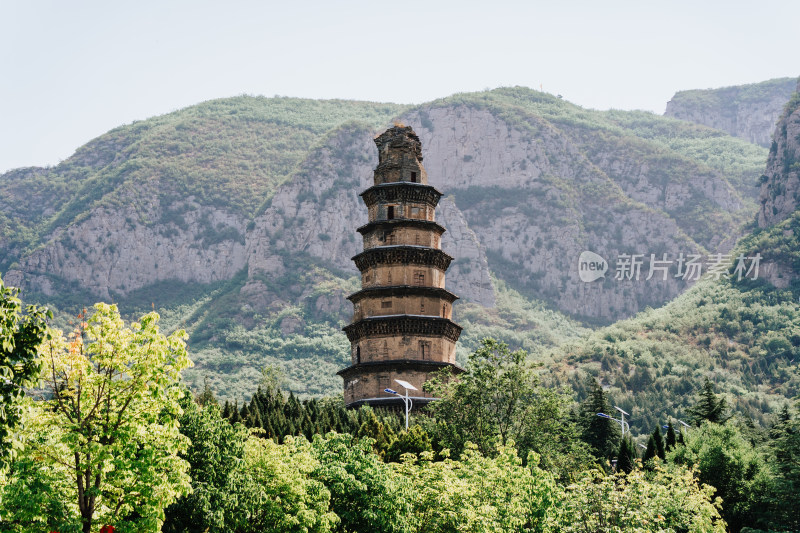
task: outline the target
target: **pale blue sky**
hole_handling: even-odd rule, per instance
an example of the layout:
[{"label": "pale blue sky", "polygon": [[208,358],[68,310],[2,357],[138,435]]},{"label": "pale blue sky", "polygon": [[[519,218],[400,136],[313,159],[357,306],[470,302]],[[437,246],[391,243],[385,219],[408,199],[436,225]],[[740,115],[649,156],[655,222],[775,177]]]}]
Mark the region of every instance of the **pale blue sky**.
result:
[{"label": "pale blue sky", "polygon": [[0,172],[19,166],[56,164],[84,143],[114,127],[214,98],[252,94],[419,103],[459,92],[514,85],[542,88],[580,105],[593,108],[645,109],[661,113],[674,91],[756,82],[772,78],[800,75],[800,1],[724,1],[506,1],[502,0],[325,2],[271,1],[82,1],[0,0]]}]

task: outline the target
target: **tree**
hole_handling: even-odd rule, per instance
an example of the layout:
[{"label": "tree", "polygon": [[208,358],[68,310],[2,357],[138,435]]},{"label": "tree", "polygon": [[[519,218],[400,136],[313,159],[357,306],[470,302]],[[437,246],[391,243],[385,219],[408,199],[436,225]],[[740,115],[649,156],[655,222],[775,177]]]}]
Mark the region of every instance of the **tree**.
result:
[{"label": "tree", "polygon": [[55,445],[43,447],[36,451],[46,460],[68,469],[84,533],[89,533],[95,521],[144,532],[160,530],[164,515],[163,509],[189,490],[188,463],[178,455],[187,450],[188,439],[179,432],[180,371],[189,365],[182,330],[165,337],[159,330],[157,313],[148,314],[126,328],[115,305],[95,304],[95,312],[65,339],[59,332],[42,346],[45,383],[51,398],[38,404],[38,415],[55,435]]},{"label": "tree", "polygon": [[621,441],[620,449],[617,458],[617,471],[619,472],[630,473],[635,467],[638,454],[634,442],[627,434]]},{"label": "tree", "polygon": [[661,460],[665,460],[665,449],[664,440],[662,436],[660,426],[656,426],[656,427],[652,435],[656,446],[656,454]]},{"label": "tree", "polygon": [[218,406],[217,400],[214,394],[209,385],[207,376],[204,379],[204,388],[202,392],[196,398],[197,403],[202,406],[213,404]]},{"label": "tree", "polygon": [[331,531],[340,520],[331,509],[331,493],[314,474],[321,466],[312,445],[302,437],[287,436],[283,445],[276,444],[273,440],[251,437],[246,441],[244,463],[237,473],[238,494],[234,521],[230,528],[223,530],[235,533],[247,533],[255,531],[270,533],[323,533]]},{"label": "tree", "polygon": [[418,456],[422,453],[432,451],[432,446],[430,438],[426,431],[418,425],[414,425],[407,431],[402,431],[398,437],[393,441],[386,452],[385,457],[386,461],[399,462],[403,454],[409,453]]},{"label": "tree", "polygon": [[611,419],[597,416],[598,412],[608,414],[611,409],[611,405],[605,393],[597,380],[589,375],[588,379],[590,390],[589,395],[582,405],[581,412],[583,427],[583,439],[591,448],[595,456],[599,459],[611,459],[618,449],[621,433],[619,426]]},{"label": "tree", "polygon": [[675,431],[673,425],[671,421],[669,421],[666,435],[665,444],[665,452],[673,449],[677,444],[677,439]]},{"label": "tree", "polygon": [[715,394],[713,385],[706,376],[702,389],[698,393],[697,399],[694,405],[687,410],[688,414],[695,425],[699,426],[705,421],[709,421],[715,423],[721,423],[726,420],[727,402],[724,397],[719,397]]},{"label": "tree", "polygon": [[721,425],[706,421],[698,428],[687,433],[685,445],[676,448],[667,456],[670,461],[691,467],[695,473],[699,482],[716,488],[715,496],[722,498],[722,514],[732,531],[739,531],[743,526],[756,527],[762,524],[766,517],[771,491],[770,473],[761,455],[732,422]]},{"label": "tree", "polygon": [[653,435],[651,434],[648,439],[648,441],[642,460],[644,464],[647,464],[653,460],[657,455],[657,449],[655,441]]},{"label": "tree", "polygon": [[598,470],[586,472],[566,488],[566,492],[562,499],[561,511],[557,516],[558,524],[552,524],[550,530],[568,533],[615,533],[623,531],[649,532],[680,531],[691,533],[723,533],[727,530],[712,499],[713,488],[700,485],[687,468],[671,465],[658,466],[651,472],[635,470],[628,474],[621,473],[608,475]]},{"label": "tree", "polygon": [[241,470],[244,457],[245,442],[248,437],[247,430],[240,424],[233,425],[221,417],[218,403],[208,403],[203,407],[193,401],[188,391],[181,400],[182,414],[179,420],[181,433],[189,439],[191,444],[181,457],[189,462],[192,492],[181,497],[165,510],[166,516],[162,531],[166,533],[221,533],[231,530],[242,484],[237,482],[237,472]]},{"label": "tree", "polygon": [[540,455],[542,467],[564,477],[588,464],[590,455],[587,448],[578,438],[579,430],[568,414],[572,398],[563,390],[544,388],[527,360],[528,354],[522,350],[512,352],[506,344],[487,338],[476,351],[469,356],[467,371],[455,380],[448,374],[434,378],[424,386],[441,400],[429,404],[426,408],[431,417],[424,422],[427,431],[433,437],[435,449],[448,448],[457,458],[468,442],[474,443],[482,454],[490,455],[496,452],[497,446],[515,442],[520,457],[527,458],[528,452],[533,451]]},{"label": "tree", "polygon": [[512,352],[506,344],[486,337],[478,349],[469,356],[467,371],[455,381],[447,374],[438,376],[426,383],[425,387],[441,400],[430,403],[426,410],[438,421],[437,432],[447,447],[458,455],[467,441],[474,443],[483,454],[492,454],[498,442],[504,446],[510,439],[517,440],[522,431],[523,413],[536,385],[530,366],[526,363],[527,353],[522,350]]},{"label": "tree", "polygon": [[395,475],[389,464],[383,462],[373,450],[373,438],[356,439],[348,435],[330,433],[325,436],[315,435],[313,442],[314,453],[319,464],[311,474],[312,478],[322,482],[330,492],[330,509],[342,520],[338,531],[357,532],[403,532],[411,530],[408,525],[413,509],[409,495],[410,478]]},{"label": "tree", "polygon": [[491,457],[481,454],[474,445],[468,445],[457,462],[445,455],[440,461],[432,461],[433,453],[424,454],[420,462],[410,461],[389,465],[412,485],[403,496],[414,506],[410,526],[404,530],[431,533],[466,532],[538,532],[553,531],[547,526],[556,514],[560,494],[552,474],[537,467],[538,458],[532,451],[525,466],[513,446],[498,446]]},{"label": "tree", "polygon": [[34,385],[38,379],[40,367],[36,360],[37,349],[48,336],[46,320],[52,316],[49,310],[28,306],[23,313],[21,302],[18,297],[18,289],[5,286],[0,277],[0,472],[12,457],[12,449],[11,434],[20,421],[19,401],[24,395],[25,387]]},{"label": "tree", "polygon": [[[791,413],[785,405],[779,416],[778,422],[773,429],[770,450],[774,465],[776,492],[774,500],[774,512],[771,524],[771,529],[793,531],[800,531],[800,509],[796,504],[797,495],[800,491],[800,417]],[[800,401],[798,401],[796,412],[800,414]]]}]

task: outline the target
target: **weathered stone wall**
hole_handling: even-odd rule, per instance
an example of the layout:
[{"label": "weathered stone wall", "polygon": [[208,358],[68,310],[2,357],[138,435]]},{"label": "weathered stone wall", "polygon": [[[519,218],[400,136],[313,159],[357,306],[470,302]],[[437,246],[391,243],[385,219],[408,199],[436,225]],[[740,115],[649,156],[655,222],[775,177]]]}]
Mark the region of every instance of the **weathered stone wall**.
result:
[{"label": "weathered stone wall", "polygon": [[451,340],[444,337],[417,335],[406,335],[404,336],[386,336],[360,340],[352,345],[351,353],[353,365],[358,363],[360,357],[360,363],[378,362],[404,359],[409,360],[431,361],[449,363],[455,363],[455,343]]},{"label": "weathered stone wall", "polygon": [[354,312],[353,321],[368,317],[401,314],[436,316],[452,319],[452,306],[448,299],[435,296],[408,295],[406,296],[368,297],[354,304]]},{"label": "weathered stone wall", "polygon": [[416,245],[437,248],[441,248],[441,236],[428,229],[417,228],[411,227],[403,227],[390,230],[377,229],[363,236],[363,241],[364,249],[372,248],[377,246],[394,245]]},{"label": "weathered stone wall", "polygon": [[424,391],[422,385],[428,378],[428,373],[421,371],[415,370],[393,369],[389,371],[380,371],[373,375],[363,374],[353,376],[344,382],[344,397],[346,405],[360,399],[381,398],[394,398],[394,395],[384,392],[385,387],[397,390],[397,385],[393,379],[399,379],[407,381],[417,388],[412,394],[419,397],[432,398],[430,394]]},{"label": "weathered stone wall", "polygon": [[369,269],[362,273],[362,287],[390,286],[395,285],[406,285],[425,286],[443,288],[445,287],[445,273],[439,268],[422,265],[404,265],[400,264],[388,265],[383,264]]}]

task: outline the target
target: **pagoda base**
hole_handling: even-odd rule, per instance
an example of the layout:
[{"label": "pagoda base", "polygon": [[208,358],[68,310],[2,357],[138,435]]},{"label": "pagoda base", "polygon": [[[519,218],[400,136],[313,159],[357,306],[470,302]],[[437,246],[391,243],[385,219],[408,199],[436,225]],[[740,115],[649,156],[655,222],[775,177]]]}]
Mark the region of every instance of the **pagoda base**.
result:
[{"label": "pagoda base", "polygon": [[392,405],[395,401],[402,405],[402,401],[399,396],[385,391],[385,389],[395,390],[399,395],[405,395],[406,390],[393,380],[398,379],[408,382],[419,390],[408,390],[409,397],[419,406],[437,399],[423,390],[423,384],[438,370],[449,368],[454,375],[464,372],[463,368],[454,364],[442,362],[418,360],[403,359],[399,360],[376,361],[356,364],[340,370],[337,374],[344,378],[344,398],[347,408],[353,408],[364,404],[375,405]]}]

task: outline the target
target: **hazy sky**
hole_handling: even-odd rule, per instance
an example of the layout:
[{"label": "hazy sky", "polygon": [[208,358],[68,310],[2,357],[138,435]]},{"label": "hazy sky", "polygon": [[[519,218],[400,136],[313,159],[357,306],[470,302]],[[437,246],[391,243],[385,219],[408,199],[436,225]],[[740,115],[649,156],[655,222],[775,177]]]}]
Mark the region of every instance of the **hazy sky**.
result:
[{"label": "hazy sky", "polygon": [[214,98],[251,94],[419,103],[455,93],[514,85],[540,88],[588,108],[649,109],[660,114],[676,90],[716,87],[800,75],[800,1],[780,1],[602,1],[435,1],[372,0],[368,2],[236,1],[168,1],[0,0],[0,172],[19,166],[56,164],[84,143],[114,127]]}]

